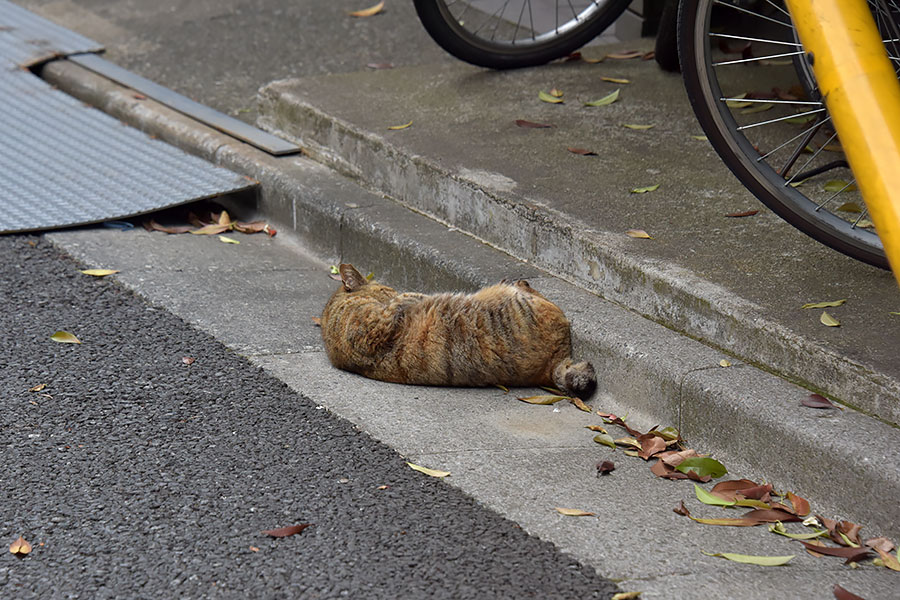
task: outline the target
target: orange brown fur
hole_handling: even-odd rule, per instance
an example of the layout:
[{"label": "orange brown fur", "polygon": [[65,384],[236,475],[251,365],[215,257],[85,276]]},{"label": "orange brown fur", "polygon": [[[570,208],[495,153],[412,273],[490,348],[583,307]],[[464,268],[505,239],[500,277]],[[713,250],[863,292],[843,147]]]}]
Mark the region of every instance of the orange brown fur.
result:
[{"label": "orange brown fur", "polygon": [[592,393],[596,383],[592,366],[585,362],[572,364],[569,323],[559,308],[523,281],[493,285],[470,295],[456,294],[427,295],[397,292],[391,288],[366,279],[350,265],[341,264],[342,284],[327,303],[321,318],[322,334],[328,356],[335,367],[380,380],[399,383],[455,386],[534,385],[555,386],[569,393],[585,397]]}]

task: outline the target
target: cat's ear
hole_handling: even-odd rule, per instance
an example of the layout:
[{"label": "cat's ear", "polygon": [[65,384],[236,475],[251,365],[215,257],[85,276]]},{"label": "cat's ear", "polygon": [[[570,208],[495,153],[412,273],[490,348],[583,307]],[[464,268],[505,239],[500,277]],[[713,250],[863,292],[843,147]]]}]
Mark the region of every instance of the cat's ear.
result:
[{"label": "cat's ear", "polygon": [[351,264],[340,264],[339,270],[344,288],[347,292],[352,292],[367,284],[368,282],[365,277],[358,272]]}]

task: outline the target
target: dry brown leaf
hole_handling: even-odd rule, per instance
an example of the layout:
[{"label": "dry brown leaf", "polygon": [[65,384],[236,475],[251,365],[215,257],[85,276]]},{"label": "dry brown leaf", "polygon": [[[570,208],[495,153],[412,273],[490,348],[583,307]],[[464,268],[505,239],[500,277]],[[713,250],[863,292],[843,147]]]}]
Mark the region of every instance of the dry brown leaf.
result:
[{"label": "dry brown leaf", "polygon": [[608,461],[602,461],[597,464],[597,475],[607,475],[615,469],[614,462],[606,460]]},{"label": "dry brown leaf", "polygon": [[160,231],[169,234],[182,234],[191,231],[191,226],[186,225],[174,226],[165,226],[161,225],[152,219],[150,219],[143,222],[144,228],[148,231]]},{"label": "dry brown leaf", "polygon": [[646,231],[638,229],[630,229],[626,230],[625,234],[632,238],[645,239],[653,239],[651,235],[649,235]]},{"label": "dry brown leaf", "polygon": [[270,530],[264,530],[262,533],[269,536],[279,538],[291,536],[299,533],[314,524],[307,523],[305,524],[301,524]]},{"label": "dry brown leaf", "polygon": [[311,317],[311,319],[315,326],[321,327],[321,321],[320,317]]},{"label": "dry brown leaf", "polygon": [[591,150],[581,148],[569,147],[568,146],[567,150],[572,153],[584,156],[598,156],[598,154]]},{"label": "dry brown leaf", "polygon": [[29,388],[29,392],[39,392],[46,388],[47,384],[45,383],[41,383],[36,385],[31,388]]},{"label": "dry brown leaf", "polygon": [[518,127],[527,128],[551,128],[555,127],[554,125],[534,122],[521,119],[516,119],[515,123]]},{"label": "dry brown leaf", "polygon": [[24,556],[28,554],[32,551],[32,547],[30,543],[25,540],[23,536],[21,536],[10,545],[9,550],[14,555]]},{"label": "dry brown leaf", "polygon": [[189,366],[195,362],[197,360],[193,357],[186,356],[181,359],[184,364]]}]

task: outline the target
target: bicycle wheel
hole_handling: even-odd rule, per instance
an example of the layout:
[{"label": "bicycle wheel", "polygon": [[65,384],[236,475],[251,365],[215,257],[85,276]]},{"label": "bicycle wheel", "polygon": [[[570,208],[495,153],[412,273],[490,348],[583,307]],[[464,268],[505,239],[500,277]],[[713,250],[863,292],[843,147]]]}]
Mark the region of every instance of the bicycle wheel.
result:
[{"label": "bicycle wheel", "polygon": [[475,65],[496,69],[506,69],[538,65],[565,56],[584,45],[600,34],[624,12],[631,0],[414,0],[416,11],[425,29],[438,44],[453,56]]},{"label": "bicycle wheel", "polygon": [[[689,99],[708,139],[728,167],[759,200],[796,228],[830,247],[869,264],[889,268],[883,247],[872,225],[820,95],[813,74],[783,2],[772,0],[699,0],[681,3],[679,11],[679,49],[684,81]],[[882,32],[888,31],[897,18],[884,2],[871,2]],[[896,35],[886,35],[887,43],[896,43]]]}]

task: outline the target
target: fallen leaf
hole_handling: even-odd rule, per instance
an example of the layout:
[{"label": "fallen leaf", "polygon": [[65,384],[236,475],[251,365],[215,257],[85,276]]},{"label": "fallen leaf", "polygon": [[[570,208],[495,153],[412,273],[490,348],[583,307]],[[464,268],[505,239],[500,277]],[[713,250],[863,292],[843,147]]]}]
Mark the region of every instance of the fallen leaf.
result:
[{"label": "fallen leaf", "polygon": [[574,405],[580,410],[586,412],[591,413],[594,411],[590,407],[585,404],[581,399],[576,397],[572,397],[571,400]]},{"label": "fallen leaf", "polygon": [[184,364],[189,366],[195,362],[197,358],[186,356],[181,359]]},{"label": "fallen leaf", "polygon": [[843,180],[830,180],[824,184],[823,189],[824,191],[833,192],[846,192],[855,191],[858,189],[856,185]]},{"label": "fallen leaf", "polygon": [[898,560],[898,557],[886,552],[879,547],[876,547],[875,550],[879,555],[885,567],[892,570],[896,571],[900,571],[900,560]]},{"label": "fallen leaf", "polygon": [[450,472],[443,471],[439,470],[426,468],[409,462],[405,463],[412,469],[423,473],[430,476],[438,478],[442,478],[450,475]]},{"label": "fallen leaf", "polygon": [[744,108],[748,107],[753,103],[748,101],[742,100],[747,97],[747,93],[742,93],[726,101],[726,105],[730,108]]},{"label": "fallen leaf", "polygon": [[708,476],[700,477],[695,472],[684,473],[676,471],[672,466],[660,459],[649,468],[653,474],[659,477],[673,480],[690,479],[706,483],[712,479]]},{"label": "fallen leaf", "polygon": [[836,599],[837,600],[865,600],[861,597],[848,591],[839,585],[835,584],[833,589],[833,593]]},{"label": "fallen leaf", "polygon": [[593,440],[595,442],[609,447],[614,450],[616,449],[616,445],[614,441],[610,435],[606,433],[601,433],[594,437]]},{"label": "fallen leaf", "polygon": [[240,244],[240,241],[231,238],[226,236],[220,236],[216,239],[223,243],[232,244]]},{"label": "fallen leaf", "polygon": [[889,539],[885,537],[877,537],[875,538],[871,538],[865,541],[865,545],[877,551],[879,548],[885,552],[890,552],[896,548],[895,544]]},{"label": "fallen leaf", "polygon": [[379,13],[383,10],[385,4],[383,0],[382,1],[373,6],[362,10],[352,11],[348,13],[350,16],[357,17],[369,17]]},{"label": "fallen leaf", "polygon": [[784,122],[792,124],[805,124],[810,122],[816,119],[818,115],[812,114],[806,115],[784,119]]},{"label": "fallen leaf", "polygon": [[645,239],[654,239],[646,231],[638,229],[630,229],[626,230],[625,234],[632,238]]},{"label": "fallen leaf", "polygon": [[565,101],[561,98],[557,97],[543,91],[539,91],[538,97],[542,101],[548,103],[555,104],[559,104]]},{"label": "fallen leaf", "polygon": [[311,319],[314,324],[315,325],[321,327],[321,318],[319,317],[311,317]]},{"label": "fallen leaf", "polygon": [[820,537],[828,534],[827,530],[818,530],[811,533],[799,534],[789,533],[780,521],[769,525],[769,531],[796,540],[808,540]]},{"label": "fallen leaf", "polygon": [[605,434],[608,433],[606,429],[601,426],[595,425],[589,425],[585,427],[592,431],[603,433]]},{"label": "fallen leaf", "polygon": [[220,213],[210,213],[216,223],[220,225],[225,225],[230,226],[233,222],[230,216],[227,211],[224,210]]},{"label": "fallen leaf", "polygon": [[534,122],[521,119],[517,119],[515,122],[516,125],[523,128],[551,128],[555,127],[554,125]]},{"label": "fallen leaf", "polygon": [[678,471],[684,473],[691,471],[695,472],[697,475],[702,476],[708,475],[713,478],[717,478],[723,476],[727,473],[727,469],[718,461],[709,457],[691,457],[684,460],[674,468]]},{"label": "fallen leaf", "polygon": [[730,553],[710,553],[701,550],[702,553],[708,556],[722,558],[736,562],[761,566],[781,566],[786,564],[793,559],[796,555],[780,556],[767,556],[749,555]]},{"label": "fallen leaf", "polygon": [[387,62],[383,62],[379,63],[369,63],[366,65],[367,67],[376,70],[380,70],[391,69],[395,66],[391,63]]},{"label": "fallen leaf", "polygon": [[825,311],[824,310],[820,318],[820,322],[825,325],[829,327],[836,327],[840,326],[840,322],[834,317]]},{"label": "fallen leaf", "polygon": [[144,95],[139,93],[134,93],[133,92],[132,97],[138,100],[146,100],[147,98],[148,97]]},{"label": "fallen leaf", "polygon": [[25,540],[24,537],[21,536],[11,544],[8,550],[13,554],[21,556],[24,556],[28,554],[32,551],[32,547],[30,543]]},{"label": "fallen leaf", "polygon": [[314,524],[307,523],[305,524],[301,524],[270,530],[265,530],[260,533],[277,538],[287,537],[297,534]]},{"label": "fallen leaf", "polygon": [[585,511],[578,509],[567,508],[555,507],[555,510],[559,513],[565,516],[573,516],[577,517],[584,516],[595,516],[595,513]]},{"label": "fallen leaf", "polygon": [[733,363],[725,359],[723,359],[718,362],[719,366],[724,368],[731,367]]},{"label": "fallen leaf", "polygon": [[636,50],[628,50],[630,51],[625,51],[606,54],[604,58],[614,59],[621,60],[625,60],[637,58],[642,56],[643,52]]},{"label": "fallen leaf", "polygon": [[853,213],[861,213],[863,209],[855,202],[846,202],[837,207],[837,210]]},{"label": "fallen leaf", "polygon": [[237,221],[233,223],[234,229],[242,233],[249,234],[264,232],[268,233],[268,224],[263,221],[245,222]]},{"label": "fallen leaf", "polygon": [[640,595],[643,593],[639,591],[634,591],[630,592],[622,592],[614,594],[611,598],[611,600],[634,600],[640,597]]},{"label": "fallen leaf", "polygon": [[759,210],[746,210],[748,211],[729,213],[725,215],[726,217],[735,218],[747,217],[752,216],[758,214]]},{"label": "fallen leaf", "polygon": [[221,224],[216,223],[212,224],[208,224],[194,230],[190,230],[189,233],[197,235],[216,235],[224,232],[230,230],[231,226],[228,224]]},{"label": "fallen leaf", "polygon": [[572,153],[585,156],[596,156],[599,155],[595,152],[587,149],[579,148],[568,147],[567,150]]},{"label": "fallen leaf", "polygon": [[254,546],[249,546],[249,550],[253,552],[259,552],[259,548]]},{"label": "fallen leaf", "polygon": [[614,462],[606,460],[608,461],[603,461],[597,464],[597,471],[598,475],[607,475],[615,469]]},{"label": "fallen leaf", "polygon": [[191,230],[191,226],[186,225],[174,226],[165,226],[161,225],[154,220],[152,219],[143,222],[144,228],[148,231],[160,231],[169,234],[181,234],[189,232]]},{"label": "fallen leaf", "polygon": [[645,460],[649,460],[654,455],[665,450],[666,448],[666,440],[651,433],[648,433],[638,439],[640,446],[639,457]]},{"label": "fallen leaf", "polygon": [[42,383],[36,385],[31,388],[29,388],[29,392],[39,392],[46,388],[48,384],[44,383]]},{"label": "fallen leaf", "polygon": [[705,489],[695,483],[694,485],[696,498],[703,503],[708,505],[728,507],[736,505],[736,502],[732,500],[726,500],[714,495]]},{"label": "fallen leaf", "polygon": [[103,277],[114,274],[121,272],[119,270],[107,269],[87,269],[85,270],[81,270],[80,272],[86,275],[97,277]]},{"label": "fallen leaf", "polygon": [[607,82],[619,84],[629,84],[632,82],[628,79],[622,78],[608,77],[603,76],[600,79]]},{"label": "fallen leaf", "polygon": [[66,343],[81,344],[81,342],[76,336],[71,333],[64,331],[60,330],[51,335],[50,340],[61,343]]},{"label": "fallen leaf", "polygon": [[611,93],[597,100],[585,103],[584,102],[584,106],[592,107],[596,107],[605,106],[616,102],[619,97],[620,90],[617,89]]},{"label": "fallen leaf", "polygon": [[614,440],[615,443],[620,446],[631,447],[639,451],[643,448],[636,438],[632,437],[623,437]]},{"label": "fallen leaf", "polygon": [[635,194],[641,194],[657,190],[660,186],[660,184],[656,184],[644,187],[640,187],[630,190],[630,193]]},{"label": "fallen leaf", "polygon": [[863,559],[868,557],[872,554],[868,549],[848,547],[832,547],[821,545],[817,545],[807,541],[797,540],[809,550],[821,554],[828,556],[833,556],[846,559],[846,563],[853,562],[858,562]]},{"label": "fallen leaf", "polygon": [[611,413],[606,413],[599,411],[596,413],[605,419],[606,419],[608,423],[618,425],[624,428],[629,434],[633,436],[638,437],[642,435],[642,433],[632,428],[621,418]]},{"label": "fallen leaf", "polygon": [[624,127],[634,130],[647,130],[652,128],[656,126],[652,124],[623,124]]},{"label": "fallen leaf", "polygon": [[802,309],[812,309],[833,307],[837,307],[843,305],[846,301],[846,299],[840,299],[842,300],[830,301],[817,302],[811,303],[807,303],[801,306]]},{"label": "fallen leaf", "polygon": [[787,492],[787,498],[793,508],[794,513],[799,516],[804,517],[808,515],[810,511],[810,506],[809,501],[791,492]]},{"label": "fallen leaf", "polygon": [[549,94],[554,97],[557,98],[561,98],[564,96],[564,92],[556,88],[554,88],[550,90]]},{"label": "fallen leaf", "polygon": [[773,108],[774,105],[771,103],[752,103],[756,105],[740,111],[740,113],[745,115],[750,114],[754,114],[767,111]]},{"label": "fallen leaf", "polygon": [[704,135],[692,135],[691,138],[695,140],[702,141],[708,141],[708,137]]},{"label": "fallen leaf", "polygon": [[389,486],[387,485],[381,485],[376,488],[376,489],[381,490],[385,490],[389,488]]},{"label": "fallen leaf", "polygon": [[516,398],[519,400],[530,404],[545,405],[553,404],[562,400],[567,400],[571,397],[552,395],[537,395],[539,396],[522,397]]},{"label": "fallen leaf", "polygon": [[826,398],[818,394],[811,394],[802,400],[801,401],[801,405],[812,408],[819,409],[831,409],[838,408]]},{"label": "fallen leaf", "polygon": [[408,122],[401,125],[390,126],[386,128],[389,130],[401,130],[405,129],[409,127],[413,124],[413,120]]}]

